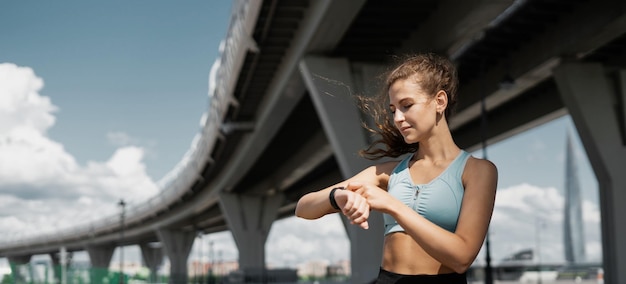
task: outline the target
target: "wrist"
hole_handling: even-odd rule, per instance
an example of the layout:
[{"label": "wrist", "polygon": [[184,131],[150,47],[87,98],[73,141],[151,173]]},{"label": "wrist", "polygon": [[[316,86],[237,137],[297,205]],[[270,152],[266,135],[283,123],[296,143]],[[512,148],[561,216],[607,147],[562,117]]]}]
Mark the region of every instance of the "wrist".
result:
[{"label": "wrist", "polygon": [[338,190],[343,190],[346,188],[344,187],[336,187],[332,189],[331,190],[329,194],[329,200],[331,207],[337,210],[340,210],[340,208],[336,201],[335,196],[335,192]]}]

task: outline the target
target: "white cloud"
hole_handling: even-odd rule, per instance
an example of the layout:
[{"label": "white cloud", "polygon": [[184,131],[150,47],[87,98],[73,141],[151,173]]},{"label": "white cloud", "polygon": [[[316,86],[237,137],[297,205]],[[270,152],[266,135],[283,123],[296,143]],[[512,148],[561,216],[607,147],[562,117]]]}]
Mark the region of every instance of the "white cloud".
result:
[{"label": "white cloud", "polygon": [[[325,216],[316,220],[309,220],[293,217],[275,221],[272,226],[265,245],[267,265],[273,267],[291,267],[295,268],[297,264],[308,262],[312,260],[326,260],[332,263],[350,259],[350,245],[343,225],[338,215],[334,214]],[[226,231],[209,235],[202,238],[202,241],[196,240],[189,259],[206,259],[210,254],[209,243],[213,243],[213,255],[221,260],[237,260],[238,250],[230,231]]]},{"label": "white cloud", "polygon": [[[499,260],[523,249],[536,249],[540,251],[542,261],[549,262],[564,262],[563,235],[563,210],[564,198],[560,191],[554,188],[541,188],[527,184],[522,184],[498,190],[495,207],[490,229],[490,239],[492,259]],[[583,217],[586,245],[587,261],[601,261],[600,217],[598,207],[594,204],[587,200],[583,200]],[[484,262],[484,250],[477,261]]]},{"label": "white cloud", "polygon": [[111,131],[106,134],[107,139],[112,145],[121,146],[135,145],[139,144],[139,139],[134,138],[132,137],[128,134],[124,132],[118,131]]},{"label": "white cloud", "polygon": [[340,260],[345,260],[350,258],[350,245],[343,225],[338,214],[333,214],[314,220],[309,220],[293,217],[278,221],[274,223],[268,237],[268,242],[266,248],[267,262],[279,266],[286,266],[293,265],[313,260],[324,259],[334,263]]},{"label": "white cloud", "polygon": [[[115,203],[122,197],[130,204],[135,204],[158,193],[157,187],[147,174],[143,160],[144,150],[138,147],[129,146],[118,148],[110,159],[104,162],[90,161],[84,166],[78,164],[73,156],[59,143],[50,139],[45,132],[55,124],[54,112],[58,109],[52,103],[50,99],[39,94],[44,85],[43,80],[35,75],[31,68],[18,66],[4,62],[0,67],[0,158],[0,229],[0,241],[32,235],[75,225],[79,222],[76,217],[88,221],[105,217],[120,210]],[[119,132],[108,137],[119,142],[125,139],[128,144],[132,139]]]},{"label": "white cloud", "polygon": [[6,138],[6,136],[22,128],[32,129],[38,132],[45,132],[48,128],[54,124],[55,119],[52,114],[57,108],[51,103],[49,98],[41,96],[37,93],[43,88],[43,80],[35,75],[32,69],[27,67],[19,67],[14,64],[8,63],[0,63],[0,86],[1,90],[0,101],[0,137]]}]

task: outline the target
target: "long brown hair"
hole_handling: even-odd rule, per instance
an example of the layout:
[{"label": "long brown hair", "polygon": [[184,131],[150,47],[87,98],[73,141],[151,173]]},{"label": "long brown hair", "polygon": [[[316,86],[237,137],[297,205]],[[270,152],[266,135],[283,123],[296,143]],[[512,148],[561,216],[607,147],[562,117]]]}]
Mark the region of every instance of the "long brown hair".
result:
[{"label": "long brown hair", "polygon": [[389,90],[392,84],[399,80],[411,79],[418,83],[424,91],[433,96],[440,90],[447,92],[448,104],[443,116],[446,120],[453,114],[457,99],[458,77],[454,64],[448,58],[432,53],[426,53],[403,57],[395,67],[386,73],[384,88],[378,95],[373,97],[359,96],[358,100],[362,110],[372,116],[374,123],[374,127],[363,124],[367,130],[377,136],[377,140],[373,141],[368,147],[359,152],[363,157],[374,160],[386,157],[397,157],[406,153],[417,152],[419,143],[407,144],[399,131],[395,126],[393,122],[392,114],[389,108]]}]

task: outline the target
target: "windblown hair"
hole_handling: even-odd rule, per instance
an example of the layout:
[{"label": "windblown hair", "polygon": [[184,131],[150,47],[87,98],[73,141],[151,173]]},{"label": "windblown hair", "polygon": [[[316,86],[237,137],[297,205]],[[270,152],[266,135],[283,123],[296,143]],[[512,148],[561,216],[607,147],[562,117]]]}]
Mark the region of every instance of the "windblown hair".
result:
[{"label": "windblown hair", "polygon": [[447,92],[448,104],[444,114],[444,119],[448,119],[453,114],[457,99],[458,77],[454,64],[448,59],[442,56],[430,53],[402,57],[398,65],[385,74],[383,90],[375,97],[358,96],[358,101],[362,111],[371,115],[374,121],[375,127],[363,126],[369,131],[379,138],[359,152],[364,158],[374,160],[386,157],[397,157],[407,153],[412,153],[418,151],[419,143],[407,144],[399,131],[394,125],[393,116],[389,107],[389,89],[396,81],[409,79],[414,80],[427,93],[433,96],[440,90]]}]

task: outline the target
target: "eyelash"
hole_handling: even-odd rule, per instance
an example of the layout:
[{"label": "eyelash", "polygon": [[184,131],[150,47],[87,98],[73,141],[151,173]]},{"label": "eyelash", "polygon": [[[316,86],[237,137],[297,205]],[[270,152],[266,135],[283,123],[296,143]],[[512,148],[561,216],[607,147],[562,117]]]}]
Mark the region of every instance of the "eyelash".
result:
[{"label": "eyelash", "polygon": [[[400,107],[406,109],[410,108],[413,104],[411,103],[403,106]],[[391,113],[394,114],[396,110],[397,109],[394,109],[390,110]]]}]

